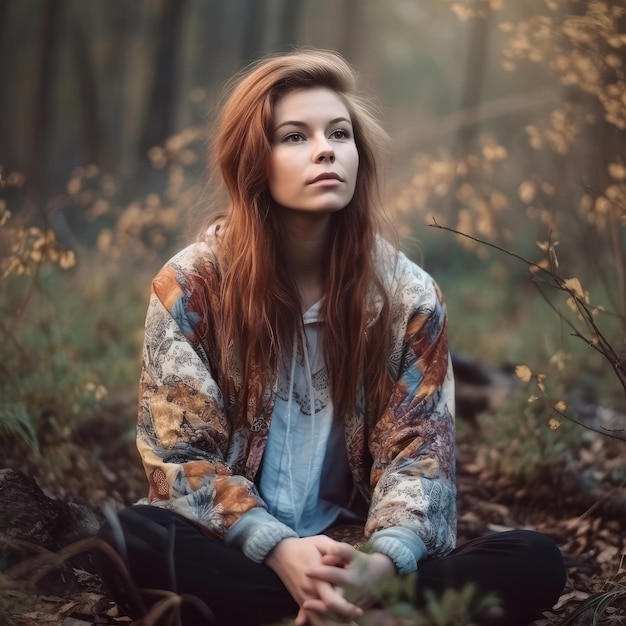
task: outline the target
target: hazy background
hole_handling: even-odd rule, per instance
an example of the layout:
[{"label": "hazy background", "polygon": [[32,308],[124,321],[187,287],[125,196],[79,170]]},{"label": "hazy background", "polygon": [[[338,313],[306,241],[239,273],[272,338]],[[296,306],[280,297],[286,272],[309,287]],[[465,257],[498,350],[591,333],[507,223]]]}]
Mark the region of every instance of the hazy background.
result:
[{"label": "hazy background", "polygon": [[[625,226],[626,31],[623,2],[560,0],[153,0],[0,0],[0,160],[3,176],[0,192],[0,255],[3,264],[4,332],[15,342],[42,342],[40,314],[55,328],[69,328],[59,341],[79,341],[67,360],[83,364],[104,352],[118,355],[94,378],[107,387],[134,383],[150,275],[188,239],[198,216],[209,210],[204,186],[207,124],[225,81],[248,63],[270,52],[308,46],[338,50],[358,69],[364,87],[380,105],[382,122],[391,136],[392,157],[387,170],[387,205],[406,251],[433,273],[444,289],[450,310],[452,347],[491,364],[569,365],[567,387],[622,394],[603,356],[585,346],[598,333],[567,307],[568,290],[550,290],[555,272],[565,279],[576,278],[611,346],[618,351],[626,331]],[[471,240],[432,227],[433,220],[541,263],[548,274],[539,274],[556,310],[551,310],[531,284],[525,263]],[[572,330],[561,317],[571,315],[585,339],[571,339]],[[9,377],[26,385],[21,373]],[[28,352],[24,344],[13,355]]]},{"label": "hazy background", "polygon": [[[495,14],[488,10],[487,19],[459,20],[451,8],[454,3],[436,0],[114,0],[110,2],[77,0],[3,0],[0,4],[0,157],[5,169],[23,172],[40,203],[65,189],[75,167],[92,164],[112,176],[120,193],[127,199],[158,190],[158,177],[151,176],[147,151],[185,128],[205,125],[207,116],[217,101],[224,81],[251,61],[267,53],[303,45],[340,51],[362,75],[363,86],[381,103],[383,123],[392,135],[393,162],[389,178],[397,181],[411,174],[410,158],[417,152],[467,141],[467,127],[454,115],[484,105],[485,112],[473,111],[481,121],[470,130],[474,136],[483,128],[507,129],[509,144],[523,137],[523,126],[534,113],[558,99],[560,85],[540,67],[523,68],[514,74],[500,69],[503,36],[497,25],[504,20],[519,19],[544,2],[518,2]],[[484,10],[490,4],[480,0],[472,4]],[[202,153],[199,149],[198,171],[202,171]]]}]

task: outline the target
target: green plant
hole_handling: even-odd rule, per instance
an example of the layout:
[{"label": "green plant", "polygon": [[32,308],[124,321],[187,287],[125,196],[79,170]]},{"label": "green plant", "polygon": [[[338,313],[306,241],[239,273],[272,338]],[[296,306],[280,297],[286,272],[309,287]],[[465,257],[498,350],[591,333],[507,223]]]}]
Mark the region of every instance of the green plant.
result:
[{"label": "green plant", "polygon": [[[25,443],[38,456],[43,446],[51,449],[70,440],[72,431],[101,405],[110,388],[126,388],[135,382],[139,366],[139,331],[142,326],[146,298],[144,282],[141,287],[127,281],[128,271],[119,263],[105,262],[101,256],[83,253],[77,267],[75,253],[61,245],[51,230],[28,222],[25,217],[12,215],[4,198],[0,197],[0,377],[0,428],[5,435]],[[3,178],[0,170],[0,189],[17,204],[23,181],[17,174]],[[72,461],[67,457],[64,462],[68,466]],[[138,279],[144,279],[143,273],[137,273]]]},{"label": "green plant", "polygon": [[480,419],[481,433],[488,445],[479,447],[478,454],[484,464],[494,468],[499,475],[504,475],[525,485],[535,484],[539,480],[549,480],[553,485],[558,485],[563,471],[567,468],[571,452],[576,449],[579,438],[579,433],[574,425],[568,422],[564,423],[558,431],[551,425],[552,411],[546,404],[539,402],[528,403],[527,392],[519,388],[496,413],[483,415]]},{"label": "green plant", "polygon": [[16,434],[22,438],[36,455],[39,455],[39,443],[35,429],[25,406],[17,403],[10,403],[6,398],[0,410],[0,428],[5,434],[10,435]]}]

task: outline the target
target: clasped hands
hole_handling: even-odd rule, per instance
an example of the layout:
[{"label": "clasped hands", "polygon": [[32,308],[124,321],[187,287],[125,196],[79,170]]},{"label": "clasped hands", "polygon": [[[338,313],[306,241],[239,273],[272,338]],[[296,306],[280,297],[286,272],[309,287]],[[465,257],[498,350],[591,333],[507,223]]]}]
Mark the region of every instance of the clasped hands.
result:
[{"label": "clasped hands", "polygon": [[[338,542],[324,535],[283,539],[270,553],[264,562],[277,574],[300,607],[295,622],[296,626],[327,626],[350,623],[361,616],[373,602],[375,585],[378,580],[393,575],[396,571],[392,561],[385,555],[378,553],[367,554],[359,551],[347,543]],[[348,587],[358,590],[357,595],[349,601],[343,596]]]}]

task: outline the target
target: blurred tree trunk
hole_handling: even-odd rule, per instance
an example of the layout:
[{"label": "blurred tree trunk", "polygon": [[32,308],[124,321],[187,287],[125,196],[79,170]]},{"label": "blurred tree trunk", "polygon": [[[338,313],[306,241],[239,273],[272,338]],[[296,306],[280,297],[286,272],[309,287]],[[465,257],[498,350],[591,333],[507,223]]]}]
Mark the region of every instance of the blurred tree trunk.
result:
[{"label": "blurred tree trunk", "polygon": [[263,50],[263,46],[264,24],[267,13],[266,0],[245,0],[243,7],[243,42],[242,57],[246,62],[257,58]]},{"label": "blurred tree trunk", "polygon": [[145,148],[143,144],[147,117],[154,91],[155,76],[148,74],[147,68],[153,68],[159,43],[154,34],[160,30],[160,16],[154,8],[151,12],[146,11],[139,2],[112,4],[117,9],[112,21],[118,35],[113,60],[105,79],[106,127],[112,137],[107,141],[109,160],[118,188],[125,190],[128,197],[133,197],[139,192],[144,192],[141,187],[146,169]]},{"label": "blurred tree trunk", "polygon": [[[132,171],[132,164],[136,158],[129,144],[133,139],[128,131],[126,120],[131,111],[125,97],[129,73],[132,69],[131,60],[132,50],[130,44],[130,34],[132,29],[133,19],[137,19],[137,3],[112,3],[106,6],[112,11],[111,22],[117,42],[113,49],[112,58],[103,77],[101,85],[101,104],[104,108],[101,115],[101,129],[109,134],[104,146],[103,165],[105,171],[115,173],[117,179]],[[126,180],[121,180],[121,184],[126,185]]]},{"label": "blurred tree trunk", "polygon": [[71,47],[74,60],[77,80],[77,88],[79,99],[78,106],[80,110],[80,114],[85,155],[88,163],[102,167],[102,131],[99,110],[99,102],[97,84],[97,76],[94,66],[88,39],[81,25],[73,21],[71,31]]},{"label": "blurred tree trunk", "polygon": [[62,0],[48,0],[43,3],[39,47],[39,63],[36,72],[35,102],[25,170],[28,186],[41,194],[46,194],[48,181],[44,169],[50,126],[50,115],[53,99],[53,86],[59,38],[59,28],[63,6]]},{"label": "blurred tree trunk", "polygon": [[[0,0],[0,53],[3,49],[4,41],[4,30],[2,27],[5,23],[5,17],[7,12],[8,0]],[[0,71],[2,68],[2,64],[0,64]]]},{"label": "blurred tree trunk", "polygon": [[174,119],[177,93],[176,89],[177,63],[179,48],[179,41],[180,23],[186,3],[182,0],[163,0],[160,24],[157,34],[158,38],[156,60],[154,67],[152,89],[146,112],[146,121],[143,129],[141,145],[144,151],[161,142],[173,132],[173,123]]},{"label": "blurred tree trunk", "polygon": [[[478,117],[485,78],[486,69],[491,11],[482,0],[474,0],[473,7],[478,14],[483,9],[486,13],[485,17],[474,17],[470,29],[463,84],[461,89],[460,110]],[[457,133],[454,153],[460,161],[465,159],[471,153],[480,130],[480,122],[470,123],[461,125]],[[448,210],[449,216],[455,220],[459,209],[457,197],[457,192],[461,183],[479,183],[472,174],[470,169],[469,175],[463,179],[457,177],[452,185],[449,195]]]},{"label": "blurred tree trunk", "polygon": [[[481,0],[474,0],[474,9],[478,11],[483,9],[487,12],[485,17],[474,17],[469,36],[469,40],[463,85],[461,90],[460,111],[477,110],[481,103],[481,97],[485,80],[491,12]],[[468,124],[460,127],[457,138],[458,153],[463,156],[471,152],[473,143],[478,133],[480,124]]]},{"label": "blurred tree trunk", "polygon": [[[8,0],[0,0],[0,85],[6,85],[6,73],[4,70],[6,63],[6,57],[4,53],[5,39],[4,35],[5,33],[4,26],[6,22],[6,17]],[[11,155],[7,154],[8,145],[8,135],[6,125],[6,113],[4,103],[4,97],[0,97],[0,143],[2,146],[2,151],[0,154],[0,165],[7,165],[6,159],[10,162]]]},{"label": "blurred tree trunk", "polygon": [[299,27],[303,9],[301,0],[283,0],[280,20],[279,37],[278,45],[282,47],[295,45],[298,40]]},{"label": "blurred tree trunk", "polygon": [[216,84],[222,80],[221,69],[224,61],[223,57],[224,33],[223,27],[224,17],[224,10],[223,3],[219,0],[210,0],[201,4],[196,10],[195,20],[199,35],[197,37],[197,49],[194,57],[191,61],[193,68],[192,80],[194,87],[207,87],[210,91]]},{"label": "blurred tree trunk", "polygon": [[341,11],[342,37],[337,48],[339,52],[351,62],[353,63],[358,56],[360,48],[360,43],[364,35],[364,27],[365,23],[364,18],[365,0],[343,0]]}]

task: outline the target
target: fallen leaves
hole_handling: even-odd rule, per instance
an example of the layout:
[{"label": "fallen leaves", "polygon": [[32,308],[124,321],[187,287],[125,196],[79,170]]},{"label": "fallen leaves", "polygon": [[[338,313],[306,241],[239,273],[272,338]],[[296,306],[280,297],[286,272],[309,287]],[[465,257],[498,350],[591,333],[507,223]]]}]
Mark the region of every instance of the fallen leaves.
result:
[{"label": "fallen leaves", "polygon": [[14,611],[13,620],[16,626],[76,626],[84,624],[93,624],[96,617],[101,616],[107,622],[99,621],[97,623],[119,624],[120,626],[131,623],[131,619],[122,615],[116,605],[100,594],[85,592],[75,595],[70,599],[51,596],[34,596],[25,594],[21,592],[6,592],[7,596],[23,607],[21,611]]}]

